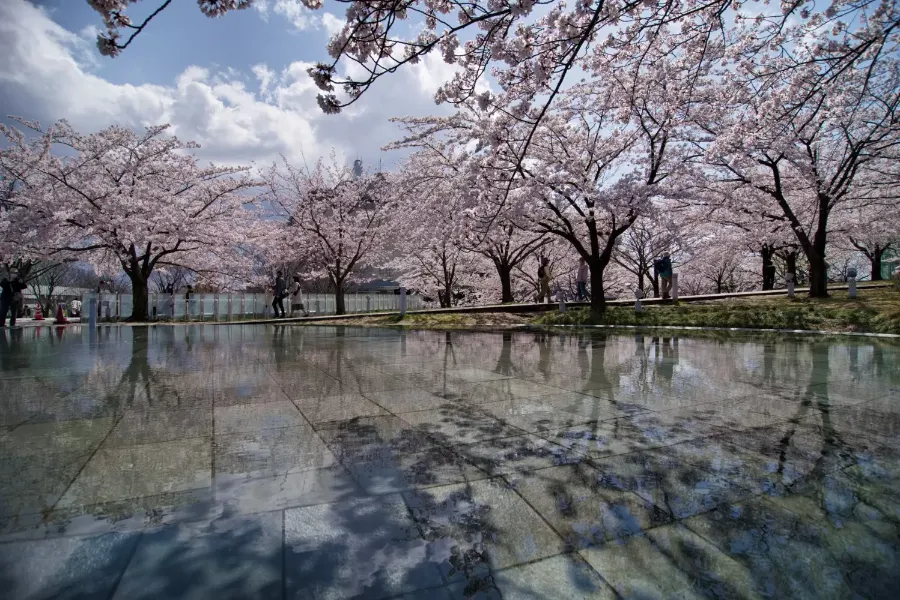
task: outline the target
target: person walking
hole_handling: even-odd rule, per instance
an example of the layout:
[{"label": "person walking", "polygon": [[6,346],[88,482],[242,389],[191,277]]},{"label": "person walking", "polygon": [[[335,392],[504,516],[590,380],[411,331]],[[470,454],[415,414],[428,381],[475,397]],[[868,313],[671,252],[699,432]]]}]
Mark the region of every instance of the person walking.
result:
[{"label": "person walking", "polygon": [[193,294],[193,290],[192,285],[187,285],[187,286],[184,298],[185,300],[185,306],[186,318],[188,321],[191,317],[193,312],[193,300],[192,298]]},{"label": "person walking", "polygon": [[577,300],[584,301],[589,298],[587,290],[588,267],[585,259],[580,257],[576,275]]},{"label": "person walking", "polygon": [[540,261],[540,265],[537,273],[539,286],[538,303],[542,303],[546,301],[549,305],[551,301],[550,282],[550,275],[549,260],[544,256]]},{"label": "person walking", "polygon": [[305,308],[305,306],[302,300],[302,293],[300,283],[300,277],[297,275],[293,275],[293,282],[290,290],[291,300],[291,308],[290,315],[293,316],[294,311],[298,310],[303,312],[303,317],[309,317],[310,313]]},{"label": "person walking", "polygon": [[16,269],[11,270],[8,278],[4,278],[0,283],[0,314],[0,327],[5,327],[6,323],[7,313],[11,311],[10,318],[10,327],[15,327],[19,309],[20,309],[23,299],[22,291],[26,288],[26,284],[19,279],[19,275]]},{"label": "person walking", "polygon": [[276,274],[274,289],[274,297],[272,303],[275,318],[284,318],[286,314],[283,302],[284,298],[286,295],[286,286],[282,271],[278,270]]},{"label": "person walking", "polygon": [[669,254],[665,254],[654,262],[654,270],[661,280],[661,294],[663,299],[665,300],[670,298],[671,283],[673,273],[671,260]]}]

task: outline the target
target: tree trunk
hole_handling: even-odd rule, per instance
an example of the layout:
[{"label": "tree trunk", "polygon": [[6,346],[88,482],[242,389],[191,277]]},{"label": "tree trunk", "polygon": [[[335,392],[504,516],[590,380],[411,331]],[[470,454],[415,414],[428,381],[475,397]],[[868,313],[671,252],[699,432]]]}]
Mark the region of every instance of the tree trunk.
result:
[{"label": "tree trunk", "polygon": [[338,315],[342,315],[346,314],[345,306],[344,289],[344,284],[343,280],[335,280],[335,307],[336,305],[335,313]]},{"label": "tree trunk", "polygon": [[598,317],[604,313],[606,308],[603,278],[603,269],[598,260],[592,257],[589,265],[591,281],[591,316]]},{"label": "tree trunk", "polygon": [[[141,322],[148,321],[148,289],[147,278],[144,277],[138,268],[136,271],[126,271],[132,283],[133,301],[132,313],[129,320]],[[88,309],[88,307],[83,308]]]},{"label": "tree trunk", "polygon": [[[809,262],[809,297],[818,298],[828,297],[827,286],[827,265],[823,255],[817,255],[813,254],[807,257]],[[796,256],[793,261],[796,263]]]},{"label": "tree trunk", "polygon": [[775,277],[775,266],[773,260],[774,251],[768,244],[764,244],[759,252],[762,259],[762,290],[770,290],[774,289]]},{"label": "tree trunk", "polygon": [[501,262],[497,262],[495,265],[497,269],[501,284],[501,303],[510,303],[514,302],[511,284],[511,266]]},{"label": "tree trunk", "polygon": [[876,246],[875,250],[870,257],[871,268],[870,281],[882,281],[882,259],[885,249]]}]

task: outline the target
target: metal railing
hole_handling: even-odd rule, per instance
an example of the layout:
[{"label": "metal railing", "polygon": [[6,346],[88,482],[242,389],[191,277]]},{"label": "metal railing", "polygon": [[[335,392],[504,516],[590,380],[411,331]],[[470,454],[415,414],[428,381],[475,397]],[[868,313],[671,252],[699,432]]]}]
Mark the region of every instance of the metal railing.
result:
[{"label": "metal railing", "polygon": [[[179,321],[239,321],[273,317],[272,295],[248,293],[215,294],[195,293],[187,300],[183,294],[148,294],[148,311],[150,320]],[[132,314],[133,298],[132,294],[93,293],[82,296],[82,318],[86,321],[93,297],[100,321],[115,321],[127,318]],[[400,294],[344,294],[346,314],[400,311]],[[320,293],[303,294],[303,301],[306,309],[313,316],[336,314],[336,299],[334,294]],[[422,297],[415,295],[406,295],[407,310],[415,310],[423,307]],[[290,313],[291,307],[291,297],[284,299],[285,310]],[[293,316],[302,316],[298,310]]]}]

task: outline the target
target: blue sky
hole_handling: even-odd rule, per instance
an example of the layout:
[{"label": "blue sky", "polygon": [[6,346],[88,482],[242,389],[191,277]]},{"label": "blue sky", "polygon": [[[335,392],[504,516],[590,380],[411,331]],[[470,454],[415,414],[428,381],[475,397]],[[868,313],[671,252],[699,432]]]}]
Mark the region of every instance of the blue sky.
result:
[{"label": "blue sky", "polygon": [[[388,119],[394,116],[431,114],[449,110],[435,105],[432,98],[438,84],[453,73],[436,52],[414,67],[383,81],[350,109],[338,116],[322,115],[315,102],[316,89],[304,72],[309,63],[328,58],[325,47],[331,31],[340,23],[342,7],[326,2],[322,11],[308,11],[299,0],[257,0],[258,7],[214,19],[206,18],[192,1],[173,2],[117,59],[100,56],[95,47],[95,35],[103,28],[100,16],[83,0],[1,0],[0,5],[0,113],[48,122],[64,118],[81,130],[96,130],[114,124],[138,128],[151,124],[172,123],[175,134],[202,144],[201,156],[218,162],[267,164],[283,153],[291,160],[312,159],[334,152],[347,161],[359,156],[371,165],[382,159],[389,166],[399,158],[396,154],[382,155],[379,148],[400,135]],[[129,12],[135,21],[160,4],[155,0],[142,0]]]}]

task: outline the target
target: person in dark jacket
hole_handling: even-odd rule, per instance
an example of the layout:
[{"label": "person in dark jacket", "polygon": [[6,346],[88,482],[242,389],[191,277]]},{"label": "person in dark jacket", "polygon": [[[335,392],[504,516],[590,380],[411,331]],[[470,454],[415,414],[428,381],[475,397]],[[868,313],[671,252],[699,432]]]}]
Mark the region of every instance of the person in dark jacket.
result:
[{"label": "person in dark jacket", "polygon": [[23,299],[22,291],[26,288],[26,284],[20,280],[17,270],[11,270],[8,278],[4,278],[0,283],[2,290],[0,293],[0,327],[5,327],[6,323],[7,313],[11,311],[10,320],[10,327],[15,327],[19,309],[20,309]]},{"label": "person in dark jacket", "polygon": [[656,273],[661,279],[661,293],[663,299],[669,299],[673,272],[671,260],[669,254],[664,254],[662,257],[655,261],[654,266]]},{"label": "person in dark jacket", "polygon": [[274,289],[274,296],[272,304],[275,318],[285,317],[286,313],[283,301],[286,295],[286,285],[282,271],[277,271]]}]

